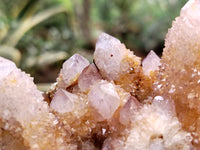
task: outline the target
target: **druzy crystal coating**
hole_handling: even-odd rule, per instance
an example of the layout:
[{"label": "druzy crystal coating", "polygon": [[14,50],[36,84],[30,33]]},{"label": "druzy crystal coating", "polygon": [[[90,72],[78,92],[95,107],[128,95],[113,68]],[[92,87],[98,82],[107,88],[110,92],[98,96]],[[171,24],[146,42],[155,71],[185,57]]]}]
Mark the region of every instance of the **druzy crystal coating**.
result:
[{"label": "druzy crystal coating", "polygon": [[8,150],[12,149],[19,150],[86,150],[174,150],[196,150],[200,149],[200,58],[200,0],[190,0],[182,9],[179,17],[173,22],[172,27],[168,32],[165,42],[165,47],[161,59],[152,50],[143,61],[129,50],[117,39],[105,33],[100,34],[96,46],[94,54],[94,62],[90,64],[86,59],[78,54],[74,55],[65,61],[57,79],[57,82],[52,89],[45,93],[40,92],[33,83],[33,79],[27,74],[18,69],[14,63],[6,59],[0,57],[0,149]]}]

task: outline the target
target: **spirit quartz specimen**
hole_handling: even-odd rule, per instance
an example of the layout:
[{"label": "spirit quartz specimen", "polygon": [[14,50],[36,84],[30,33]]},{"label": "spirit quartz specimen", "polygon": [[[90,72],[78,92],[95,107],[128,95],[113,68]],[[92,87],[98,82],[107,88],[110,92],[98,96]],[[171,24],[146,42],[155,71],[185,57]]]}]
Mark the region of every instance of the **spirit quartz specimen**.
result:
[{"label": "spirit quartz specimen", "polygon": [[46,93],[41,93],[35,86],[31,77],[16,67],[14,63],[6,59],[0,57],[0,149],[5,150],[13,149],[18,150],[98,150],[174,150],[183,150],[200,149],[200,58],[200,0],[190,0],[182,9],[179,17],[177,17],[167,35],[165,43],[165,48],[161,60],[152,50],[143,61],[129,50],[117,39],[103,32],[98,38],[94,54],[94,63],[90,64],[85,58],[77,54],[69,58],[63,65],[54,87]]}]

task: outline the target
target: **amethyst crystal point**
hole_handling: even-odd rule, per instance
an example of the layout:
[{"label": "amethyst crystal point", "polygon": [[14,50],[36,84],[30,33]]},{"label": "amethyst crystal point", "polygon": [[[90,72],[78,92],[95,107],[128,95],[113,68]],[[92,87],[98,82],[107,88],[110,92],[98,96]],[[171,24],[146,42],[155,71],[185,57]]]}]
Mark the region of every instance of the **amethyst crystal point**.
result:
[{"label": "amethyst crystal point", "polygon": [[100,70],[102,75],[110,80],[113,80],[117,78],[120,71],[120,64],[125,54],[125,46],[121,44],[121,42],[117,39],[105,33],[102,33],[99,37],[97,42],[94,54],[94,59],[97,66]]},{"label": "amethyst crystal point", "polygon": [[141,66],[140,59],[136,56],[115,38],[104,33],[101,34],[97,42],[94,57],[95,64],[89,65],[88,61],[77,53],[64,63],[57,81],[57,85],[45,97],[50,104],[51,110],[43,100],[42,93],[36,89],[32,78],[19,69],[11,62],[0,57],[0,146],[3,142],[3,149],[58,150],[90,149],[117,150],[168,150],[166,149],[174,150],[178,149],[183,150],[200,149],[200,103],[199,99],[200,83],[200,19],[200,0],[190,0],[182,10],[180,17],[177,17],[167,35],[164,51],[161,62],[152,50],[143,63],[143,72]]},{"label": "amethyst crystal point", "polygon": [[90,86],[102,79],[101,76],[98,71],[95,65],[93,64],[91,64],[85,68],[80,75],[78,79],[78,85],[81,91],[85,92],[89,90]]},{"label": "amethyst crystal point", "polygon": [[68,92],[62,89],[58,89],[50,104],[50,107],[54,109],[56,111],[60,113],[64,113],[73,111],[74,107],[74,103],[78,100],[78,96],[74,94]]},{"label": "amethyst crystal point", "polygon": [[89,61],[83,57],[78,54],[74,54],[73,56],[68,59],[68,60],[64,62],[62,69],[60,73],[60,75],[58,79],[58,86],[64,88],[65,88],[71,85],[75,82],[82,71],[85,67],[89,65]]},{"label": "amethyst crystal point", "polygon": [[102,80],[98,83],[97,83],[93,86],[88,94],[88,100],[90,105],[102,118],[102,120],[109,119],[112,117],[118,107],[119,107],[120,103],[120,98],[116,90],[115,86],[111,83]]},{"label": "amethyst crystal point", "polygon": [[[105,33],[102,33],[99,37],[97,41],[95,50],[94,55],[94,59],[95,63],[100,71],[103,77],[109,80],[117,80],[120,74],[126,72],[131,66],[130,65],[134,62],[135,65],[139,65],[140,63],[140,58],[135,56],[130,50],[126,49],[126,47],[117,39]],[[131,59],[131,62],[127,62],[130,61]]]},{"label": "amethyst crystal point", "polygon": [[143,72],[144,74],[149,76],[151,72],[156,71],[154,70],[158,70],[158,66],[160,65],[160,59],[156,54],[155,52],[151,50],[148,54],[146,58],[142,61],[142,66]]},{"label": "amethyst crystal point", "polygon": [[132,121],[134,117],[134,113],[138,111],[141,107],[142,106],[138,100],[134,97],[131,96],[123,107],[121,108],[120,113],[119,119],[121,124],[127,125],[132,122]]}]

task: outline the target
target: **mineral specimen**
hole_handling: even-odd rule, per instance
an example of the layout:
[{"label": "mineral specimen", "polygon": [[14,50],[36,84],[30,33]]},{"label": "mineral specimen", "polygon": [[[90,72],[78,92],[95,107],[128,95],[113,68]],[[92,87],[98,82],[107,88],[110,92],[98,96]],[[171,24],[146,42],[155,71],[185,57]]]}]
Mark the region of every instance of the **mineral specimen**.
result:
[{"label": "mineral specimen", "polygon": [[58,89],[55,94],[50,104],[50,107],[57,111],[57,112],[61,113],[70,112],[74,109],[74,105],[75,101],[78,101],[78,96],[77,96],[74,94],[68,92],[62,89]]},{"label": "mineral specimen", "polygon": [[166,38],[165,43],[165,48],[162,57],[160,69],[158,73],[158,77],[157,81],[154,85],[155,89],[155,94],[164,95],[170,98],[175,104],[177,116],[179,120],[182,124],[183,129],[193,134],[193,144],[200,148],[200,113],[199,109],[200,103],[200,87],[199,83],[200,75],[200,16],[200,0],[190,0],[182,9],[180,15],[173,23],[172,27],[169,31]]},{"label": "mineral specimen", "polygon": [[77,79],[80,74],[85,67],[89,65],[89,61],[83,57],[78,54],[76,54],[74,55],[67,60],[63,65],[63,67],[60,73],[60,77],[58,81],[58,85],[59,85],[64,88],[69,86],[73,84]]},{"label": "mineral specimen", "polygon": [[94,54],[94,63],[90,64],[85,58],[77,54],[73,55],[64,63],[57,79],[57,83],[46,93],[41,93],[35,86],[31,77],[16,67],[14,63],[6,59],[0,57],[0,149],[5,150],[13,149],[18,150],[94,150],[189,150],[200,149],[200,58],[200,0],[191,0],[182,8],[180,16],[174,22],[166,37],[165,47],[161,59],[151,50],[148,56],[141,62],[141,58],[137,57],[129,50],[117,39],[103,32],[98,38]]},{"label": "mineral specimen", "polygon": [[154,51],[151,50],[147,56],[142,62],[142,65],[143,73],[148,76],[149,74],[150,76],[150,73],[155,71],[156,69],[157,71],[160,63],[160,58],[156,55]]},{"label": "mineral specimen", "polygon": [[24,125],[26,121],[29,121],[41,113],[48,111],[48,107],[46,103],[44,102],[43,101],[43,97],[41,92],[36,89],[36,85],[34,85],[33,80],[30,76],[21,71],[21,70],[17,69],[13,62],[7,60],[2,58],[0,58],[1,73],[0,86],[0,92],[1,90],[0,98],[1,102],[0,103],[0,112],[1,120],[5,120],[14,119]]},{"label": "mineral specimen", "polygon": [[101,73],[103,77],[109,80],[114,80],[118,79],[120,74],[122,73],[126,73],[126,71],[130,68],[131,64],[128,62],[129,60],[138,65],[140,65],[140,58],[133,55],[131,51],[126,49],[124,45],[117,39],[105,33],[102,33],[99,37],[99,38],[96,44],[96,48],[94,54],[94,59],[95,63],[100,70]]},{"label": "mineral specimen", "polygon": [[102,78],[97,69],[95,65],[92,63],[83,70],[78,79],[78,86],[82,92],[87,92],[93,84],[99,80],[103,79]]},{"label": "mineral specimen", "polygon": [[88,99],[89,103],[91,106],[93,108],[101,115],[102,119],[110,119],[113,115],[118,107],[119,107],[120,103],[120,98],[116,90],[115,86],[111,83],[109,83],[105,81],[101,81],[93,86],[88,94]]}]

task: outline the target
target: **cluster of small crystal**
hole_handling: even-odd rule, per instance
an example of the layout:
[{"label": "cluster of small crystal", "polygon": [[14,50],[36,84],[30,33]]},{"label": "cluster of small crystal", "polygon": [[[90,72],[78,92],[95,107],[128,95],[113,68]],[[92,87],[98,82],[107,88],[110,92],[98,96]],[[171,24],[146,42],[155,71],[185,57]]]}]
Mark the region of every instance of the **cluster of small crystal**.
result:
[{"label": "cluster of small crystal", "polygon": [[87,150],[97,150],[101,149],[106,150],[153,150],[157,149],[161,150],[172,149],[187,150],[199,148],[200,126],[199,95],[200,85],[200,27],[200,0],[190,0],[184,7],[181,12],[181,16],[177,18],[172,27],[167,35],[164,52],[161,60],[152,50],[143,61],[129,50],[117,39],[103,32],[98,38],[94,54],[94,62],[90,64],[88,60],[78,54],[74,55],[65,61],[58,77],[57,82],[48,93],[44,94],[37,90],[32,78],[17,68],[13,62],[0,57],[0,149],[9,150],[9,149],[24,150],[28,149],[35,150],[74,150],[78,149]]},{"label": "cluster of small crystal", "polygon": [[[32,149],[51,149],[51,146],[55,147],[56,145],[59,149],[63,146],[57,140],[55,143],[55,136],[65,139],[63,135],[52,135],[52,131],[56,128],[54,123],[56,119],[54,115],[51,115],[48,104],[44,100],[43,96],[41,92],[37,90],[36,86],[33,82],[33,79],[27,74],[26,74],[16,67],[14,63],[6,59],[0,57],[0,70],[1,74],[0,79],[0,125],[1,129],[0,136],[0,147],[2,150],[17,149],[15,150]],[[59,134],[59,129],[55,131]]]},{"label": "cluster of small crystal", "polygon": [[[152,103],[152,105],[143,103],[138,100],[139,92],[136,92],[143,87],[141,83],[149,84],[153,82],[154,71],[157,70],[160,63],[160,59],[152,50],[142,63],[143,67],[141,65],[141,60],[132,53],[117,39],[103,32],[98,39],[94,55],[94,63],[90,64],[85,58],[77,54],[74,55],[65,62],[57,80],[57,84],[53,90],[49,92],[49,104],[53,114],[57,117],[58,121],[66,131],[68,136],[74,142],[78,149],[101,149],[105,150],[112,149],[155,149],[156,146],[160,149],[172,149],[176,148],[183,149],[188,149],[192,148],[191,142],[192,138],[190,134],[182,130],[179,122],[174,112],[174,104],[160,96],[156,96],[153,100],[149,98]],[[153,90],[148,90],[149,95],[151,91]],[[149,80],[147,83],[145,79]],[[122,80],[124,82],[118,82]]]},{"label": "cluster of small crystal", "polygon": [[173,23],[172,27],[169,31],[167,35],[165,43],[165,47],[162,58],[161,63],[160,70],[158,74],[158,81],[154,84],[155,92],[153,95],[159,94],[163,96],[167,97],[174,101],[176,110],[177,116],[179,120],[182,124],[183,129],[191,133],[193,137],[192,143],[200,149],[200,85],[200,0],[190,0],[182,9],[180,15]]}]

